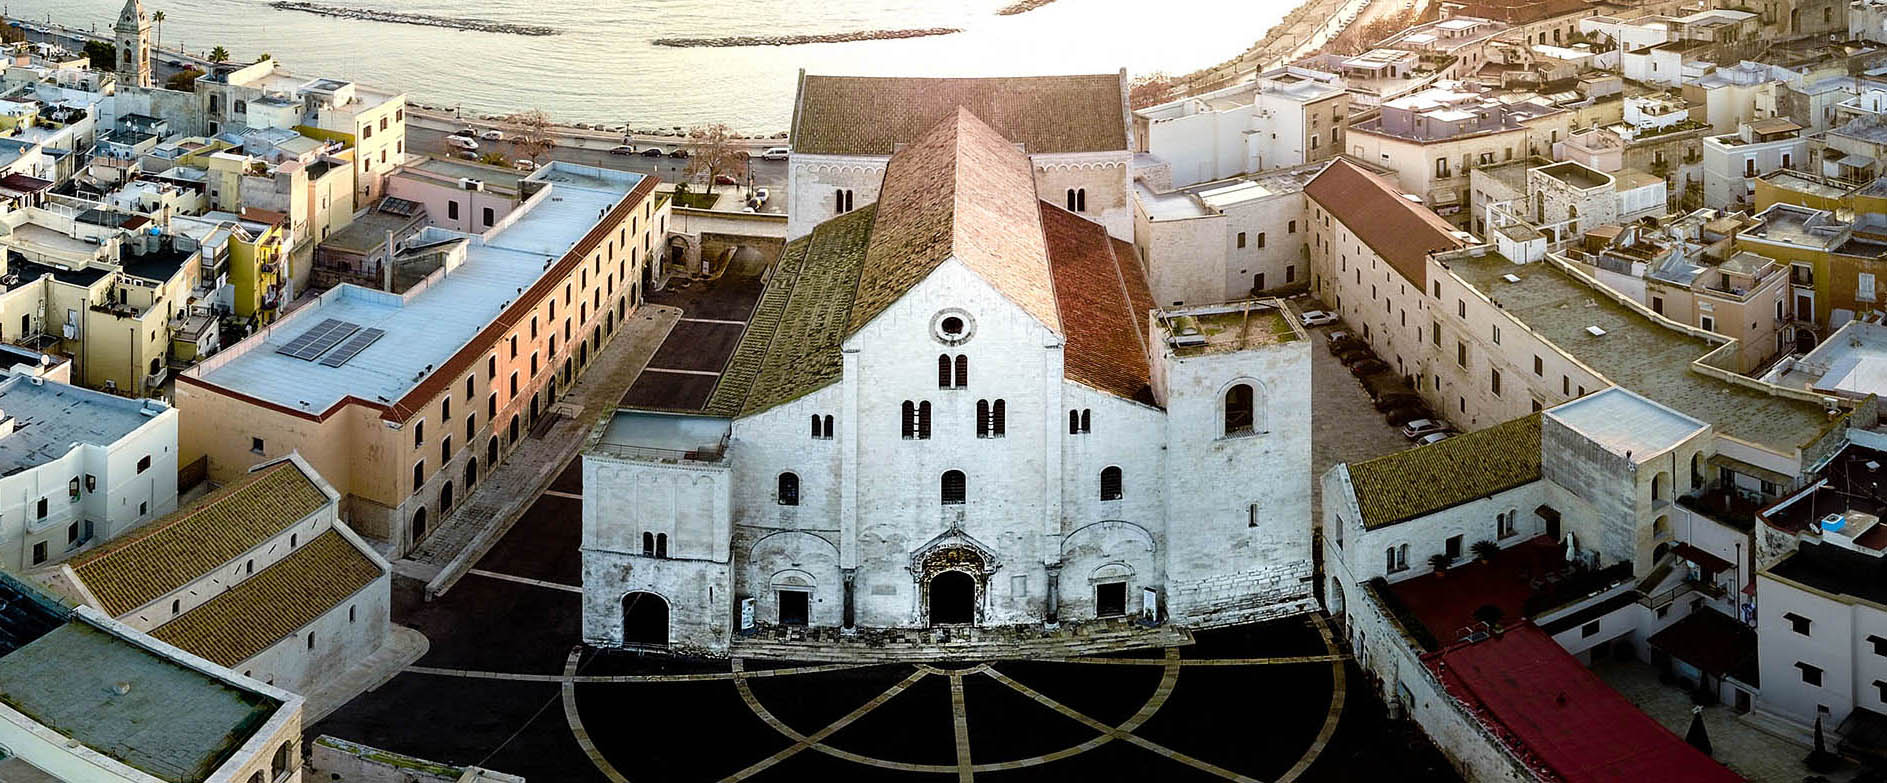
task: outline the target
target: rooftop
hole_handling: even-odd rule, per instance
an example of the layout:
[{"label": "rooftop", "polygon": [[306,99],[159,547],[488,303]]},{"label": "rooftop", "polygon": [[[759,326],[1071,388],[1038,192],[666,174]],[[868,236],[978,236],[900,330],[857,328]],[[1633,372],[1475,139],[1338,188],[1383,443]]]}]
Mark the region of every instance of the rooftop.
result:
[{"label": "rooftop", "polygon": [[[399,295],[342,284],[233,348],[186,372],[186,377],[305,413],[322,413],[348,397],[389,406],[401,399],[493,323],[520,294],[536,284],[561,257],[592,232],[600,216],[652,183],[633,173],[578,167],[559,162],[539,171],[542,180],[554,184],[513,213],[515,220],[488,240],[473,237],[463,262],[429,284]],[[390,339],[377,341],[338,367],[286,355],[277,351],[328,318],[383,331]]]},{"label": "rooftop", "polygon": [[[1452,253],[1438,259],[1453,273],[1485,294],[1507,313],[1608,380],[1660,404],[1713,425],[1719,433],[1754,442],[1788,455],[1815,440],[1830,425],[1819,405],[1771,394],[1694,371],[1690,365],[1719,345],[1653,321],[1650,316],[1618,302],[1606,292],[1578,280],[1551,261],[1518,266],[1491,249],[1478,257],[1471,252]],[[1588,327],[1598,327],[1604,334],[1593,335]]]},{"label": "rooftop", "polygon": [[913,142],[960,108],[984,120],[1004,138],[1022,145],[1028,154],[1121,151],[1128,150],[1125,97],[1121,73],[1084,75],[978,78],[874,77],[801,75],[791,126],[795,154],[890,155],[899,144]]},{"label": "rooftop", "polygon": [[1559,405],[1547,411],[1546,415],[1608,451],[1640,464],[1679,445],[1707,427],[1705,423],[1649,400],[1624,388],[1614,386]]},{"label": "rooftop", "polygon": [[660,459],[683,459],[691,461],[718,461],[724,453],[730,433],[730,422],[728,418],[647,411],[620,410],[613,414],[592,448],[598,452],[615,456]]},{"label": "rooftop", "polygon": [[151,421],[151,416],[166,409],[163,403],[153,400],[134,400],[58,382],[40,382],[26,374],[13,374],[0,381],[0,445],[0,475],[10,475],[56,460],[80,445],[110,446]]},{"label": "rooftop", "polygon": [[1781,385],[1824,393],[1835,393],[1855,397],[1877,394],[1887,395],[1887,326],[1856,320],[1847,323],[1807,354],[1791,362],[1779,364],[1770,379]]},{"label": "rooftop", "polygon": [[1534,414],[1468,433],[1347,466],[1366,530],[1380,528],[1501,492],[1540,479],[1540,414]]},{"label": "rooftop", "polygon": [[1795,552],[1769,568],[1765,574],[1794,582],[1825,593],[1856,598],[1876,604],[1887,604],[1887,558],[1850,549],[1827,542],[1802,541]]},{"label": "rooftop", "polygon": [[1523,624],[1481,641],[1452,647],[1427,661],[1448,692],[1507,744],[1520,750],[1525,763],[1549,777],[1572,783],[1590,783],[1641,780],[1732,783],[1743,779],[1687,743],[1622,697],[1539,628]]},{"label": "rooftop", "polygon": [[[1838,515],[1857,522],[1868,516],[1879,518],[1887,517],[1887,496],[1883,496],[1879,486],[1883,481],[1883,468],[1887,466],[1887,454],[1850,442],[1820,470],[1818,480],[1804,491],[1798,492],[1756,513],[1768,526],[1789,532],[1816,535],[1823,533],[1822,520],[1832,515]],[[1868,539],[1859,528],[1847,528],[1844,523],[1844,530],[1873,542],[1880,534]],[[1874,530],[1887,530],[1877,523]]]},{"label": "rooftop", "polygon": [[[1331,162],[1326,160],[1197,184],[1164,192],[1156,192],[1137,178],[1134,183],[1136,198],[1152,219],[1158,220],[1187,218],[1219,214],[1224,208],[1259,200],[1302,192]],[[1346,161],[1378,174],[1388,171],[1377,166],[1345,157]]]},{"label": "rooftop", "polygon": [[293,553],[152,631],[152,636],[225,667],[233,667],[252,658],[354,596],[383,576],[384,570],[337,530],[331,528],[304,544]]},{"label": "rooftop", "polygon": [[1425,206],[1411,201],[1389,180],[1342,157],[1332,162],[1305,187],[1306,196],[1334,214],[1369,247],[1418,288],[1426,290],[1427,255],[1431,252],[1462,247],[1466,243],[1452,226]]},{"label": "rooftop", "polygon": [[1611,185],[1614,180],[1611,176],[1571,161],[1566,161],[1534,169],[1544,175],[1581,190],[1597,188]]},{"label": "rooftop", "polygon": [[1178,357],[1230,352],[1266,345],[1274,345],[1303,339],[1302,333],[1293,323],[1294,318],[1278,300],[1249,300],[1244,302],[1161,311],[1158,317],[1173,351]]}]

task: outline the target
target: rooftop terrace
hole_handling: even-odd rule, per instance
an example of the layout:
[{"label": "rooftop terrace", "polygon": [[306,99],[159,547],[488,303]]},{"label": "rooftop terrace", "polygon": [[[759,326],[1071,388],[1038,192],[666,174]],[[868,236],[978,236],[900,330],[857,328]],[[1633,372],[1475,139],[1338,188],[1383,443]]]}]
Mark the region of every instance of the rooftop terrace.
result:
[{"label": "rooftop terrace", "polygon": [[1304,338],[1301,330],[1293,324],[1294,317],[1278,300],[1252,300],[1232,304],[1161,311],[1159,316],[1169,345],[1179,357],[1239,351],[1261,346],[1282,344]]},{"label": "rooftop terrace", "polygon": [[[1550,262],[1518,265],[1490,250],[1477,258],[1468,250],[1438,258],[1445,267],[1490,298],[1506,312],[1607,379],[1660,404],[1714,425],[1718,432],[1787,454],[1814,441],[1829,424],[1818,404],[1773,395],[1695,371],[1690,365],[1719,345],[1659,323],[1577,279]],[[1594,335],[1587,328],[1598,327],[1604,334]],[[1508,274],[1517,277],[1516,283],[1504,279]]]},{"label": "rooftop terrace", "polygon": [[615,413],[606,423],[592,447],[593,452],[609,456],[647,459],[716,462],[724,455],[730,431],[730,419],[717,417],[623,410]]},{"label": "rooftop terrace", "polygon": [[9,475],[59,459],[79,444],[105,446],[124,438],[150,421],[152,416],[165,410],[163,403],[153,400],[134,400],[56,382],[35,383],[32,377],[18,373],[0,380],[0,471],[0,475]]},{"label": "rooftop terrace", "polygon": [[[595,226],[599,218],[635,190],[644,177],[632,173],[578,166],[559,162],[532,176],[553,185],[511,214],[516,219],[486,239],[473,239],[464,261],[427,285],[396,295],[343,283],[264,331],[185,373],[210,384],[307,413],[321,413],[348,396],[391,405],[463,348]],[[276,351],[328,318],[382,330],[387,338],[373,343],[339,367],[296,358]]]}]

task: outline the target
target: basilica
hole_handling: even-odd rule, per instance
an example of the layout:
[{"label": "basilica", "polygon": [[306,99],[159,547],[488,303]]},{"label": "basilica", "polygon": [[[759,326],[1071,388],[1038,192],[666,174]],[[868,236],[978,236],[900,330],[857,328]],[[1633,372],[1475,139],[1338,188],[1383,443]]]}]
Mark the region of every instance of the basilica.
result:
[{"label": "basilica", "polygon": [[1198,626],[1245,622],[1313,609],[1310,515],[1310,346],[1294,315],[1275,299],[1166,310],[1156,306],[1131,244],[1112,237],[1103,223],[1043,198],[1026,147],[959,107],[890,154],[874,201],[825,220],[787,243],[735,352],[701,412],[622,409],[598,426],[583,455],[584,640],[597,646],[654,645],[710,654],[723,652],[742,630],[765,626],[873,628],[1047,624],[1114,616]]}]

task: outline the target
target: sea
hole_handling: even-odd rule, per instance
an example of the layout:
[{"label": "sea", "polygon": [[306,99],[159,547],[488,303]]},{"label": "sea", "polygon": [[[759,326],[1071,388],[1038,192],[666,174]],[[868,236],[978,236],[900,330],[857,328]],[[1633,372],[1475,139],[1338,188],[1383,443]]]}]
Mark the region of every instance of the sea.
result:
[{"label": "sea", "polygon": [[[537,108],[564,122],[598,122],[647,130],[722,121],[743,132],[768,133],[787,129],[798,72],[852,75],[966,76],[1113,72],[1181,74],[1230,59],[1257,41],[1292,8],[1297,0],[1059,0],[1021,15],[996,15],[1010,0],[324,0],[325,4],[555,27],[560,35],[537,37],[336,18],[273,8],[264,0],[145,0],[146,12],[164,10],[161,45],[201,54],[221,44],[240,62],[268,53],[296,73],[344,78],[406,91],[412,101],[481,115]],[[809,34],[934,27],[962,28],[962,33],[936,37],[789,46],[674,48],[653,46],[653,38]],[[5,14],[107,33],[124,0],[4,0]]]}]

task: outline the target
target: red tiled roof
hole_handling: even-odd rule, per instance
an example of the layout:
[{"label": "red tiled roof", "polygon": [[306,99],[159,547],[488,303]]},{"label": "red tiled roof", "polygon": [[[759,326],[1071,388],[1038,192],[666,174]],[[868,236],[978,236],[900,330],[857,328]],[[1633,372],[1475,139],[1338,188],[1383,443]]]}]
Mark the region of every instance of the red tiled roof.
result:
[{"label": "red tiled roof", "polygon": [[1429,657],[1426,663],[1454,698],[1475,715],[1532,769],[1571,783],[1728,783],[1744,779],[1687,743],[1623,698],[1537,627],[1521,624],[1487,640],[1453,647]]},{"label": "red tiled roof", "polygon": [[1304,193],[1339,220],[1375,253],[1383,258],[1405,278],[1426,290],[1426,257],[1429,252],[1462,247],[1467,243],[1453,234],[1456,229],[1423,205],[1408,200],[1392,182],[1338,157],[1306,185]]},{"label": "red tiled roof", "polygon": [[1151,402],[1150,372],[1144,332],[1151,297],[1129,245],[1125,259],[1117,254],[1117,244],[1102,226],[1044,201],[1038,203],[1054,281],[1054,291],[1065,329],[1064,374],[1067,378],[1123,397]]}]

